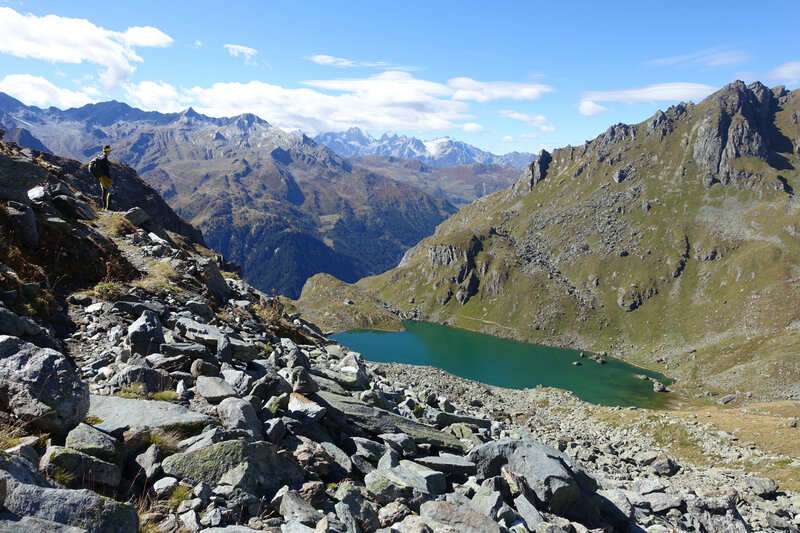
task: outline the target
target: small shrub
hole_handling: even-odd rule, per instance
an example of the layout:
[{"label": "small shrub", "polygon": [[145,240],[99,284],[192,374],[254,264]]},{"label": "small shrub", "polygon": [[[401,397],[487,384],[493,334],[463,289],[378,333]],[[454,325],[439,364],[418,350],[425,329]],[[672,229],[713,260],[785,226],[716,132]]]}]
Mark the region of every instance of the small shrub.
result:
[{"label": "small shrub", "polygon": [[58,483],[62,485],[68,486],[75,482],[77,478],[73,473],[67,471],[60,467],[55,467],[50,475],[51,479]]},{"label": "small shrub", "polygon": [[103,422],[103,420],[96,416],[92,415],[87,415],[84,420],[85,423],[89,425],[97,425]]}]

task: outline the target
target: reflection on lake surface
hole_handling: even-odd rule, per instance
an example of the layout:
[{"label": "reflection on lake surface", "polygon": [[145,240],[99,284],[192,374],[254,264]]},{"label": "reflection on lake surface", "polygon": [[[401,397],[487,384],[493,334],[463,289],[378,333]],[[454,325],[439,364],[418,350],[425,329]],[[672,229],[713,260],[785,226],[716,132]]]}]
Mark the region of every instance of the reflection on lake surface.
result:
[{"label": "reflection on lake surface", "polygon": [[[585,357],[581,358],[578,351],[523,343],[430,323],[404,322],[407,332],[382,332],[363,330],[340,333],[333,336],[336,341],[360,353],[369,361],[428,365],[440,368],[458,376],[492,385],[515,389],[532,388],[539,385],[570,390],[583,400],[596,404],[655,408],[663,406],[667,400],[667,394],[653,392],[652,381],[639,379],[635,375],[642,374],[655,378],[665,384],[670,383],[662,375],[609,358],[601,365]],[[573,366],[574,361],[582,362],[581,366]]]}]

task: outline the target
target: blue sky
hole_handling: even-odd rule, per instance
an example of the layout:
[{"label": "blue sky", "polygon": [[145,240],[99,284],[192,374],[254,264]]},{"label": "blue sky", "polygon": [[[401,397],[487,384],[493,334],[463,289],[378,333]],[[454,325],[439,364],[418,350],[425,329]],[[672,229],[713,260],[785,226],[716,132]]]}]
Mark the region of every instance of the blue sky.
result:
[{"label": "blue sky", "polygon": [[800,46],[797,39],[800,2],[786,2],[771,8],[739,0],[637,2],[433,1],[376,2],[372,1],[163,1],[109,2],[0,0],[0,89],[30,105],[66,108],[113,99],[146,109],[171,112],[191,107],[211,116],[231,116],[249,111],[286,130],[301,130],[311,135],[358,126],[377,136],[388,130],[428,140],[446,135],[493,152],[529,151],[581,144],[618,122],[637,123],[679,101],[697,101],[735,79],[796,88],[800,85]]}]

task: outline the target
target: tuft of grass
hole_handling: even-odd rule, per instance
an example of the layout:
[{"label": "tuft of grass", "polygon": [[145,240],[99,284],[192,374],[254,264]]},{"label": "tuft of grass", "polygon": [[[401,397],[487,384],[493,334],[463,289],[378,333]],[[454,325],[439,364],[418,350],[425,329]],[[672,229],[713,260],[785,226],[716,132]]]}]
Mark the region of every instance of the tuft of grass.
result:
[{"label": "tuft of grass", "polygon": [[179,507],[181,503],[189,499],[192,492],[192,488],[184,485],[178,485],[173,491],[170,496],[166,504],[170,509],[175,510]]},{"label": "tuft of grass", "polygon": [[119,392],[116,394],[117,396],[129,399],[140,399],[145,397],[144,390],[144,386],[140,383],[134,383],[129,385],[125,385],[121,387]]},{"label": "tuft of grass", "polygon": [[109,231],[114,235],[119,237],[133,233],[136,231],[136,227],[122,215],[112,215],[107,222]]},{"label": "tuft of grass", "polygon": [[173,291],[180,292],[180,288],[175,285],[175,282],[182,276],[169,261],[153,261],[146,267],[146,274],[134,283],[134,285],[143,289],[153,291],[168,288]]},{"label": "tuft of grass", "polygon": [[15,425],[5,425],[0,428],[0,449],[4,450],[19,445],[23,434],[22,427]]},{"label": "tuft of grass", "polygon": [[151,393],[148,395],[150,399],[158,401],[166,401],[168,402],[176,400],[180,397],[176,391],[168,390],[167,391],[163,391]]},{"label": "tuft of grass", "polygon": [[155,445],[166,455],[171,455],[179,451],[179,443],[184,437],[177,431],[152,431],[145,440],[150,444]]},{"label": "tuft of grass", "polygon": [[50,477],[56,482],[63,485],[68,486],[74,483],[77,479],[75,475],[71,473],[60,467],[55,467],[52,472]]},{"label": "tuft of grass", "polygon": [[102,423],[103,419],[93,415],[88,415],[84,418],[84,422],[89,425],[97,425]]},{"label": "tuft of grass", "polygon": [[115,282],[108,282],[104,281],[97,284],[91,291],[98,297],[104,300],[114,301],[122,295],[124,291],[122,286]]}]

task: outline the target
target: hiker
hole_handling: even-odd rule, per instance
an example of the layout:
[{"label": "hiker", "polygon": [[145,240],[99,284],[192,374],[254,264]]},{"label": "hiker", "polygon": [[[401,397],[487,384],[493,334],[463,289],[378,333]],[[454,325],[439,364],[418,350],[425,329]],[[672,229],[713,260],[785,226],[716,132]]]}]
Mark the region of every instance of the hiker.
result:
[{"label": "hiker", "polygon": [[97,178],[102,189],[103,211],[109,210],[110,197],[113,192],[113,183],[110,177],[108,155],[112,149],[109,145],[105,145],[101,154],[97,156],[89,162],[89,170],[91,174]]}]

